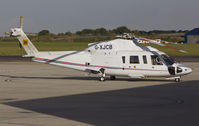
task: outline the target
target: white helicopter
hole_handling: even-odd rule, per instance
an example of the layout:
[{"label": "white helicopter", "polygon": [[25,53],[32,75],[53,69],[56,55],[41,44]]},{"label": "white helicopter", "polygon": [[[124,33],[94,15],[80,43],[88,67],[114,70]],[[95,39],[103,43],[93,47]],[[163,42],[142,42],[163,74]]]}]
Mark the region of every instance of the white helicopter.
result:
[{"label": "white helicopter", "polygon": [[170,58],[167,54],[149,46],[143,46],[139,45],[135,39],[117,39],[109,41],[100,42],[94,43],[89,44],[87,49],[80,51],[62,51],[46,52],[42,52],[38,51],[31,41],[27,37],[23,30],[22,24],[20,28],[15,28],[11,29],[10,35],[17,37],[27,54],[26,57],[32,57],[33,61],[65,67],[72,68],[78,70],[87,72],[95,74],[99,74],[99,81],[105,81],[105,76],[110,76],[110,80],[115,80],[117,76],[124,76],[132,78],[140,78],[159,77],[163,77],[167,79],[172,79],[177,82],[181,81],[181,76],[191,73],[192,69],[176,62]]}]

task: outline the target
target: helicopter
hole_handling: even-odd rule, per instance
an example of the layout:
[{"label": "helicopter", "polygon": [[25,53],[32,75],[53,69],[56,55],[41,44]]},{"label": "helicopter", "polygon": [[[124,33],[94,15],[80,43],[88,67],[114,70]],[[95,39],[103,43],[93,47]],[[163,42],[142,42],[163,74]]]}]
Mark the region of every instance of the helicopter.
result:
[{"label": "helicopter", "polygon": [[177,82],[181,82],[181,76],[189,74],[192,72],[192,69],[186,66],[175,61],[165,53],[160,51],[157,49],[150,46],[144,46],[140,45],[134,37],[133,38],[127,37],[123,37],[108,41],[98,42],[88,44],[88,48],[81,51],[56,51],[42,52],[37,50],[37,49],[30,40],[24,32],[22,25],[18,28],[12,28],[10,32],[11,36],[17,37],[17,38],[27,54],[25,57],[32,57],[32,61],[48,64],[60,66],[74,69],[94,74],[99,74],[99,81],[105,81],[106,76],[110,76],[110,80],[115,80],[117,76],[121,76],[140,79],[145,78],[158,77],[162,77],[166,79],[172,79]]}]

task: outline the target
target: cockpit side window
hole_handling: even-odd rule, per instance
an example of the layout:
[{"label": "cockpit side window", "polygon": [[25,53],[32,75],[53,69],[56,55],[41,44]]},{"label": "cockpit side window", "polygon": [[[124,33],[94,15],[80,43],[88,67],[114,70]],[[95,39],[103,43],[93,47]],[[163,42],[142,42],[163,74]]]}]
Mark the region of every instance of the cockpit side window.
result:
[{"label": "cockpit side window", "polygon": [[152,65],[163,65],[163,64],[160,58],[156,55],[151,55],[151,59]]},{"label": "cockpit side window", "polygon": [[175,62],[172,58],[164,54],[161,55],[161,56],[163,60],[164,60],[167,65],[173,65]]}]

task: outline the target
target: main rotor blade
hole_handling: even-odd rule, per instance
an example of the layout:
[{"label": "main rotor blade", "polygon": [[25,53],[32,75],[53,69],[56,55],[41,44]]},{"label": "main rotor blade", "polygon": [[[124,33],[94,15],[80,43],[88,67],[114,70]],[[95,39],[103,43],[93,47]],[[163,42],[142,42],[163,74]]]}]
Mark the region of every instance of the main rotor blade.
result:
[{"label": "main rotor blade", "polygon": [[154,44],[156,44],[167,48],[180,52],[185,53],[187,52],[181,49],[176,48],[165,44],[153,42],[148,42]]},{"label": "main rotor blade", "polygon": [[143,38],[136,38],[139,40],[145,41],[146,43],[150,43],[154,44],[168,48],[179,52],[186,53],[186,51],[185,51],[181,49],[180,49],[167,45],[160,42],[156,42],[156,40],[149,39]]}]

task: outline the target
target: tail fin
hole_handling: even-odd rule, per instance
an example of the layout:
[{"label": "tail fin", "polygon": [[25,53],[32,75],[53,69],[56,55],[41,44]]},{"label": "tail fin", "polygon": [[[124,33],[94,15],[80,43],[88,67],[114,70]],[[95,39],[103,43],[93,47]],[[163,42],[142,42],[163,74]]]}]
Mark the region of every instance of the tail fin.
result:
[{"label": "tail fin", "polygon": [[26,35],[23,30],[23,16],[20,16],[20,28],[17,28],[11,29],[11,31],[10,35],[12,36],[16,36],[22,46],[26,52],[28,54],[24,57],[34,57],[38,52],[38,50],[36,48]]},{"label": "tail fin", "polygon": [[35,56],[38,52],[38,50],[36,48],[26,35],[23,31],[22,28],[13,28],[15,29],[11,29],[11,36],[16,36],[17,38],[20,42],[25,51],[26,51],[27,55],[24,57],[31,57]]}]

